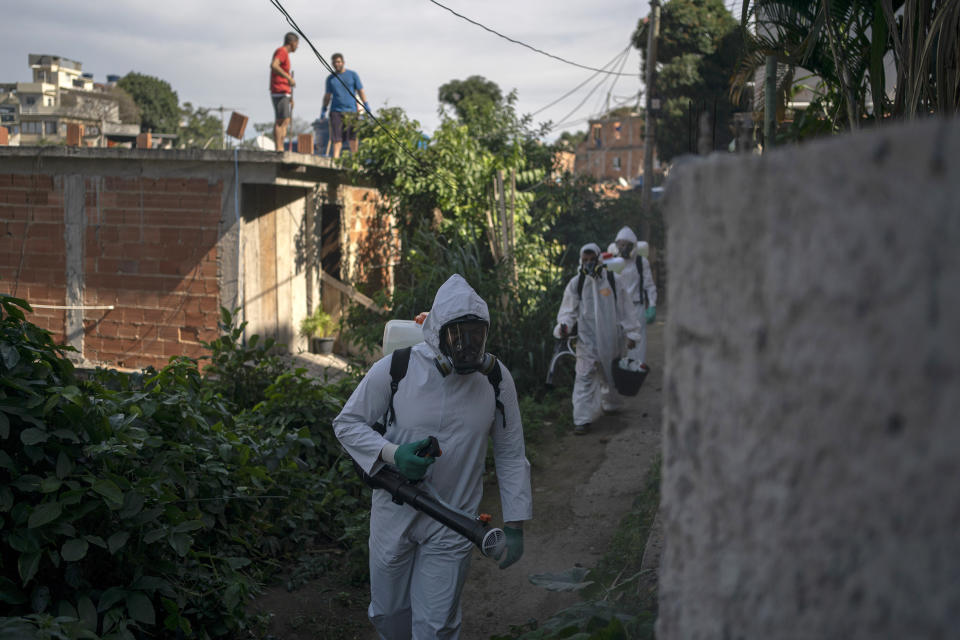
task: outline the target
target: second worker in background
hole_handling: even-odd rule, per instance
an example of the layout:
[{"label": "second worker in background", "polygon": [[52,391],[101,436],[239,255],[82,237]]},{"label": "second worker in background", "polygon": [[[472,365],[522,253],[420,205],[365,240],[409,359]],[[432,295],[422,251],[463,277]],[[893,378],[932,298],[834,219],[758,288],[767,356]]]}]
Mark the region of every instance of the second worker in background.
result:
[{"label": "second worker in background", "polygon": [[347,142],[353,155],[358,152],[358,140],[350,118],[358,113],[358,98],[366,113],[370,111],[362,83],[357,73],[345,67],[344,59],[342,53],[334,53],[331,59],[335,73],[328,76],[326,80],[321,117],[325,116],[328,106],[330,110],[330,138],[332,145],[332,154],[334,158],[340,158],[343,142]]},{"label": "second worker in background", "polygon": [[577,333],[576,374],[572,396],[575,434],[584,435],[601,410],[612,412],[620,409],[622,400],[614,385],[612,371],[613,361],[622,356],[622,337],[626,337],[628,349],[635,347],[635,342],[640,339],[641,322],[627,292],[618,276],[606,269],[600,259],[600,248],[594,242],[582,246],[580,273],[567,282],[553,335],[558,338]]}]

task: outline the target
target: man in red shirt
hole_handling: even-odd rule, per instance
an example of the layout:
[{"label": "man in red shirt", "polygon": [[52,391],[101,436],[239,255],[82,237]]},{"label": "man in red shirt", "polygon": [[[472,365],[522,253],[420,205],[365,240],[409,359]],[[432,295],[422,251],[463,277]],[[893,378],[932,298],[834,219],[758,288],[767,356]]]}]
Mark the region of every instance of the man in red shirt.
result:
[{"label": "man in red shirt", "polygon": [[271,63],[270,86],[270,91],[275,111],[274,137],[277,151],[283,151],[287,128],[291,121],[293,105],[292,90],[295,84],[291,70],[289,54],[295,52],[298,46],[299,38],[295,33],[289,32],[284,36],[284,44],[274,52]]}]

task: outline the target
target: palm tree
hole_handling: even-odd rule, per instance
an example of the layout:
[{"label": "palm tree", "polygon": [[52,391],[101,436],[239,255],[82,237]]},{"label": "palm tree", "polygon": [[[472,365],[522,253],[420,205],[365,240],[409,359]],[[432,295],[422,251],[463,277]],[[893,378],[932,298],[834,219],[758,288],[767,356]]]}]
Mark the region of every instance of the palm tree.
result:
[{"label": "palm tree", "polygon": [[[746,33],[747,51],[734,78],[734,90],[742,90],[767,55],[775,55],[780,63],[803,67],[820,77],[827,88],[827,97],[835,108],[834,114],[844,110],[849,128],[855,129],[867,113],[867,96],[873,100],[873,118],[881,120],[887,115],[910,118],[926,113],[956,112],[960,104],[960,0],[745,0],[741,20]],[[885,61],[891,54],[895,65],[895,92],[892,101],[887,95]]]}]

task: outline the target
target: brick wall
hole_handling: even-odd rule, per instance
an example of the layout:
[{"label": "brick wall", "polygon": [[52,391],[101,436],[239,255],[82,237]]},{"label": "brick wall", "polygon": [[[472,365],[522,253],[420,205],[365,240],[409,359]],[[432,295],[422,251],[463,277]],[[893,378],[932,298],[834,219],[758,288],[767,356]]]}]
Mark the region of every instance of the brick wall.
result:
[{"label": "brick wall", "polygon": [[344,265],[342,276],[363,292],[371,294],[377,291],[391,289],[392,264],[399,252],[399,238],[394,228],[392,216],[386,209],[379,192],[372,188],[340,186],[340,198],[343,208],[342,218],[344,230],[342,242],[345,248]]},{"label": "brick wall", "polygon": [[[130,368],[164,365],[171,355],[199,356],[202,350],[199,341],[216,337],[219,297],[217,274],[217,244],[223,182],[192,178],[105,177],[83,178],[83,211],[82,304],[86,306],[114,306],[113,310],[87,309],[82,312],[84,358]],[[0,288],[37,304],[64,305],[66,300],[65,181],[63,177],[0,174]],[[66,342],[66,311],[58,309],[38,309],[31,320],[54,333],[56,341]]]},{"label": "brick wall", "polygon": [[[55,191],[52,177],[40,175],[18,175],[0,174],[0,290],[38,304],[62,305],[65,298],[64,221],[62,194]],[[64,341],[64,309],[37,309],[32,320],[40,326],[54,332],[56,341]]]}]

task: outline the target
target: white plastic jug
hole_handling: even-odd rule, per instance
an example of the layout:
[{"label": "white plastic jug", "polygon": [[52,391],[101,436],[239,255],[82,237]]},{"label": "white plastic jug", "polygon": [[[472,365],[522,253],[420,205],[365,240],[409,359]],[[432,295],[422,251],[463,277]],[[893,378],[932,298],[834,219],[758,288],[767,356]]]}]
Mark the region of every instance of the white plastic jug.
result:
[{"label": "white plastic jug", "polygon": [[621,273],[625,266],[625,260],[621,257],[617,256],[602,260],[607,269],[615,273]]},{"label": "white plastic jug", "polygon": [[394,350],[414,345],[424,341],[424,339],[421,325],[412,320],[394,320],[387,321],[384,331],[382,346],[382,351],[384,356],[391,354]]}]

